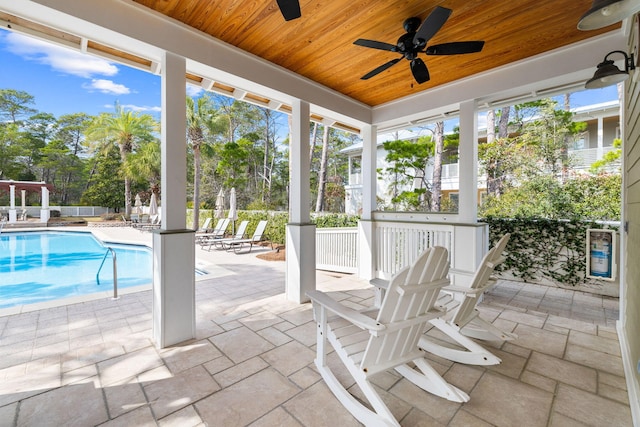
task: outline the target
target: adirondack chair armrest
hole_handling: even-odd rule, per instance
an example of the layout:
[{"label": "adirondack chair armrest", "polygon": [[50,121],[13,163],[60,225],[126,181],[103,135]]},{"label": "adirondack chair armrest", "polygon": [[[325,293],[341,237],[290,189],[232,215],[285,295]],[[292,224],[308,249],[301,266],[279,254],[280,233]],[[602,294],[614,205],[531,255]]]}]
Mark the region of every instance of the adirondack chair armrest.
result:
[{"label": "adirondack chair armrest", "polygon": [[481,294],[496,284],[497,280],[493,278],[489,279],[484,285],[477,288],[472,289],[467,287],[462,286],[450,285],[442,288],[443,291],[451,292],[462,293],[474,298]]},{"label": "adirondack chair armrest", "polygon": [[365,315],[360,312],[345,306],[336,301],[326,294],[320,291],[310,291],[306,294],[312,301],[314,303],[351,322],[362,329],[365,329],[371,331],[380,331],[385,329],[384,325],[380,324],[374,319]]},{"label": "adirondack chair armrest", "polygon": [[369,281],[370,284],[378,288],[386,290],[387,289],[389,284],[389,280],[378,278],[374,278]]}]

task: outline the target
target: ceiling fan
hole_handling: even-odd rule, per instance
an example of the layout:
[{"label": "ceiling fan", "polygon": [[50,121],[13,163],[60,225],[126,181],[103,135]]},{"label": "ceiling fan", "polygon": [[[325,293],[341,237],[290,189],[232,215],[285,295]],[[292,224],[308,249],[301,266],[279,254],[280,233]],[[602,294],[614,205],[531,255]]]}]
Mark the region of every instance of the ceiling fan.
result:
[{"label": "ceiling fan", "polygon": [[367,80],[396,64],[403,58],[409,60],[413,76],[420,85],[430,79],[428,68],[422,59],[418,58],[419,52],[428,55],[450,55],[480,52],[484,45],[484,41],[466,41],[445,43],[426,47],[427,43],[440,29],[446,22],[453,10],[437,6],[429,15],[422,24],[420,18],[412,17],[405,20],[403,24],[406,33],[399,38],[396,45],[372,40],[362,39],[355,40],[354,44],[365,47],[400,53],[401,57],[392,60],[378,67],[361,77],[362,80]]},{"label": "ceiling fan", "polygon": [[285,20],[288,21],[302,17],[301,16],[301,11],[300,7],[299,0],[277,0],[278,6]]}]

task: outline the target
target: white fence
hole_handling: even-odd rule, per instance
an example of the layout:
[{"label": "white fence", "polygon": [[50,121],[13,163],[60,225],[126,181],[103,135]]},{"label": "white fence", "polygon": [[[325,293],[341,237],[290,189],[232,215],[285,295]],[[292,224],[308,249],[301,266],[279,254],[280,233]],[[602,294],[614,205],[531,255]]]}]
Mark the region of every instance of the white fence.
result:
[{"label": "white fence", "polygon": [[357,273],[358,267],[358,233],[357,228],[322,228],[316,229],[316,268],[322,270],[334,271],[348,273]]},{"label": "white fence", "polygon": [[[99,216],[103,214],[112,212],[109,208],[93,206],[49,206],[50,211],[60,211],[61,216],[72,217],[86,217]],[[26,209],[28,217],[40,218],[41,206],[27,206]],[[23,208],[17,204],[15,208],[18,213],[18,217],[22,214]],[[8,212],[10,208],[9,206],[0,206],[0,212]]]}]

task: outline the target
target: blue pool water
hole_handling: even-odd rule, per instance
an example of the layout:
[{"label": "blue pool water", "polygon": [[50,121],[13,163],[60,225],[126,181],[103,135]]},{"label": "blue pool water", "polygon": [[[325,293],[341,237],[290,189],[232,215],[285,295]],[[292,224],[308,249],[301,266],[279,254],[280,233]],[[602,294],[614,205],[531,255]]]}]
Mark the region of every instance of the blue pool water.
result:
[{"label": "blue pool water", "polygon": [[107,256],[99,276],[99,285],[96,279],[96,275],[107,250],[107,245],[115,250],[117,258],[117,267],[118,289],[141,285],[149,285],[152,281],[152,252],[148,247],[134,245],[112,244],[102,245],[91,233],[75,232],[40,232],[0,233],[0,308],[4,308],[105,291],[113,292],[113,271],[111,255]]}]

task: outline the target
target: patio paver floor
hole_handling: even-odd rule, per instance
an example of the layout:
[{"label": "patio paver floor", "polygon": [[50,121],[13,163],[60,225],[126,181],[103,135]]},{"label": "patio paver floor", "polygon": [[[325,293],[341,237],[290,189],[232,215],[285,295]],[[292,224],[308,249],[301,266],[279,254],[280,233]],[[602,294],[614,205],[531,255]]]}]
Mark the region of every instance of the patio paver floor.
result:
[{"label": "patio paver floor", "polygon": [[[359,425],[331,394],[315,368],[315,331],[310,304],[299,305],[284,299],[284,263],[263,261],[251,254],[196,250],[198,259],[215,265],[213,277],[197,281],[197,338],[160,351],[151,342],[151,291],[124,294],[119,300],[104,299],[0,317],[0,426],[203,426],[345,426]],[[631,426],[631,418],[615,325],[618,307],[606,298],[555,293],[548,288],[503,281],[481,303],[483,317],[520,335],[516,341],[486,345],[504,361],[501,365],[484,367],[462,365],[432,356],[429,361],[449,381],[469,393],[472,400],[464,404],[452,403],[424,392],[392,371],[380,374],[374,381],[402,426],[546,426],[587,425]],[[368,284],[345,274],[317,272],[317,288],[335,292],[354,308],[372,305],[373,293]],[[445,339],[432,330],[433,337]]]}]

